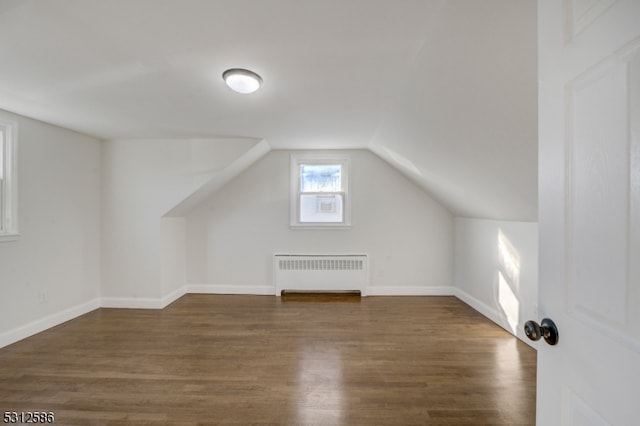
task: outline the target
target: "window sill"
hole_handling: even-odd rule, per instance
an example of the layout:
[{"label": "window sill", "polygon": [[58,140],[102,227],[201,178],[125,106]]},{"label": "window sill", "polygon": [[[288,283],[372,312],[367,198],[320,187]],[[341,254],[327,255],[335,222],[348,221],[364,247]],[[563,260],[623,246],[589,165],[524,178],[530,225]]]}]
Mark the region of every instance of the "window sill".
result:
[{"label": "window sill", "polygon": [[20,234],[16,233],[3,233],[5,234],[0,234],[0,243],[7,242],[13,242],[19,240],[20,236]]},{"label": "window sill", "polygon": [[336,230],[340,231],[345,230],[351,230],[351,225],[337,224],[311,224],[307,225],[303,224],[292,224],[289,226],[291,230]]}]

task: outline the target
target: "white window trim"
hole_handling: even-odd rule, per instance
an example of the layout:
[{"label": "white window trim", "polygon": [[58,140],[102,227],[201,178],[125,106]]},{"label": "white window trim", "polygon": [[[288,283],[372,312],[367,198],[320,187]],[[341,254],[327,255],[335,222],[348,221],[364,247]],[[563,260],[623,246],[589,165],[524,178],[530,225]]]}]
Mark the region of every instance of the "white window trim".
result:
[{"label": "white window trim", "polygon": [[4,178],[0,183],[0,195],[2,199],[0,215],[0,242],[14,241],[18,239],[19,235],[18,230],[18,197],[17,192],[18,188],[17,181],[17,124],[12,122],[4,121],[0,120],[0,129],[4,134],[4,142],[0,148],[3,149],[2,161],[3,161]]},{"label": "white window trim", "polygon": [[[347,230],[351,229],[351,224],[350,163],[350,156],[346,154],[318,153],[291,154],[290,165],[290,228],[297,230]],[[300,180],[299,169],[300,164],[315,164],[321,164],[328,163],[337,164],[341,164],[343,168],[343,204],[344,222],[322,222],[304,223],[299,221]]]}]

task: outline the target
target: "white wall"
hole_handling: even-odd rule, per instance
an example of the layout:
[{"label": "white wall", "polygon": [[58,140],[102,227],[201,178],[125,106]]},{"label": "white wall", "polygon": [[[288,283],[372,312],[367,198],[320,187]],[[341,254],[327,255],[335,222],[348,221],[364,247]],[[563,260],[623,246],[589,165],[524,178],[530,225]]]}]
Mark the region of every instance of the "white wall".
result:
[{"label": "white wall", "polygon": [[160,234],[161,253],[160,264],[161,296],[168,299],[162,303],[163,306],[184,294],[183,288],[186,284],[186,219],[183,217],[162,217],[160,223]]},{"label": "white wall", "polygon": [[294,253],[365,253],[370,255],[370,294],[435,294],[452,291],[453,273],[453,217],[449,212],[401,174],[368,150],[349,151],[351,157],[352,230],[290,230],[289,225],[290,169],[289,164],[291,151],[272,151],[244,173],[217,192],[187,217],[187,274],[189,283],[203,286],[200,290],[232,289],[242,293],[242,288],[273,294],[272,271],[271,261],[273,252]]},{"label": "white wall", "polygon": [[538,286],[538,224],[530,222],[515,222],[460,218],[455,218],[454,283],[456,289],[456,295],[489,318],[528,343],[523,331],[523,325],[528,319],[541,320],[537,318]]},{"label": "white wall", "polygon": [[409,176],[447,206],[457,216],[510,220],[537,221],[537,61],[536,28],[537,2],[504,0],[462,1],[448,0],[440,2],[437,13],[427,17],[426,34],[421,48],[406,69],[405,77],[397,82],[393,106],[383,116],[369,147],[377,152],[384,152],[399,169],[409,169]]},{"label": "white wall", "polygon": [[[186,283],[168,281],[181,278],[180,245],[170,244],[180,237],[180,221],[160,222],[164,215],[219,173],[230,163],[255,145],[256,139],[219,139],[179,140],[165,139],[160,140],[117,140],[105,142],[103,152],[103,220],[102,293],[104,306],[141,307],[155,308],[164,306],[162,300]],[[173,246],[177,251],[170,266],[161,261],[171,256],[169,251]],[[169,241],[162,241],[163,234]]]},{"label": "white wall", "polygon": [[100,181],[101,177],[100,140],[0,110],[0,118],[18,123],[18,187],[19,231],[21,235],[18,241],[0,243],[0,347],[98,307],[100,290]]}]

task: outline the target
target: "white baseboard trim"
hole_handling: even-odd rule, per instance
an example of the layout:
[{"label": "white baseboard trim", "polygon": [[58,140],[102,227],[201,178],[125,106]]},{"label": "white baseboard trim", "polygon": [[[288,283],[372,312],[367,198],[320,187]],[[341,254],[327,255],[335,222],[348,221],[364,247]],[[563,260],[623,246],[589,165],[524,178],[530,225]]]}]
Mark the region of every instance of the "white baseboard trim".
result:
[{"label": "white baseboard trim", "polygon": [[201,284],[188,284],[186,287],[186,293],[199,294],[223,294],[266,295],[275,295],[275,287],[272,285],[248,286],[244,285],[223,285]]},{"label": "white baseboard trim", "polygon": [[100,308],[101,302],[99,298],[92,300],[51,315],[46,317],[8,331],[0,333],[0,348],[4,347],[21,340],[39,333],[85,314],[94,310]]},{"label": "white baseboard trim", "polygon": [[496,309],[492,308],[488,305],[466,292],[456,287],[455,290],[455,296],[492,321],[504,328],[502,319],[500,315]]},{"label": "white baseboard trim", "polygon": [[188,293],[199,294],[244,294],[267,295],[274,295],[275,291],[273,286],[259,286],[225,285],[195,284],[188,284],[177,289],[165,296],[159,299],[145,298],[125,298],[103,297],[101,300],[101,307],[106,308],[141,309],[162,309],[174,302],[181,297]]},{"label": "white baseboard trim", "polygon": [[183,286],[160,298],[156,299],[150,298],[129,298],[107,297],[101,298],[101,307],[106,308],[138,309],[162,309],[164,308],[186,294],[187,286]]},{"label": "white baseboard trim", "polygon": [[[429,287],[415,286],[381,287],[383,286],[374,287],[367,288],[367,296],[454,296],[454,288],[447,286]],[[223,285],[201,284],[190,284],[186,286],[186,293],[199,294],[242,294],[265,295],[275,295],[275,288],[271,285],[252,286],[238,285]]]},{"label": "white baseboard trim", "polygon": [[179,288],[168,294],[161,299],[162,308],[163,308],[171,304],[183,296],[187,293],[187,287],[186,285]]},{"label": "white baseboard trim", "polygon": [[505,323],[505,320],[496,309],[493,308],[461,289],[455,287],[455,296],[465,303],[467,304],[493,322],[507,331],[511,334],[514,334]]},{"label": "white baseboard trim", "polygon": [[[523,342],[535,349],[533,343],[517,332],[515,333],[511,330],[507,323],[507,320],[495,309],[482,302],[468,293],[456,287],[455,290],[455,296],[459,299],[464,302],[496,324]],[[522,330],[521,325],[518,325],[518,330]]]},{"label": "white baseboard trim", "polygon": [[397,286],[399,287],[391,286],[370,286],[367,291],[368,296],[454,296],[454,288],[449,286]]},{"label": "white baseboard trim", "polygon": [[101,300],[101,308],[112,308],[135,309],[163,309],[163,299],[139,298],[126,298],[104,297]]}]

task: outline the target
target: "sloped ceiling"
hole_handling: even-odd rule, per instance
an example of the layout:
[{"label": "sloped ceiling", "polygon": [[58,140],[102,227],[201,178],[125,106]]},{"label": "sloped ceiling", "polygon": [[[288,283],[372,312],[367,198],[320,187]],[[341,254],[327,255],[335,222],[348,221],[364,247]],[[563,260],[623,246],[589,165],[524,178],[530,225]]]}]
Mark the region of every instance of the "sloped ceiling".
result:
[{"label": "sloped ceiling", "polygon": [[[536,90],[536,0],[108,0],[0,0],[0,108],[106,139],[243,137],[265,139],[273,149],[369,148],[402,171],[458,215],[517,220],[535,220],[537,191]],[[266,83],[253,96],[231,93],[220,78],[223,71],[236,66],[258,71]]]},{"label": "sloped ceiling", "polygon": [[447,2],[439,11],[438,18],[429,23],[425,41],[405,77],[389,110],[384,114],[377,131],[369,145],[372,150],[395,165],[409,177],[439,199],[459,216],[531,221],[537,221],[537,136],[536,3],[523,1],[504,2],[498,7],[486,7],[494,2],[475,1],[459,2]]}]

